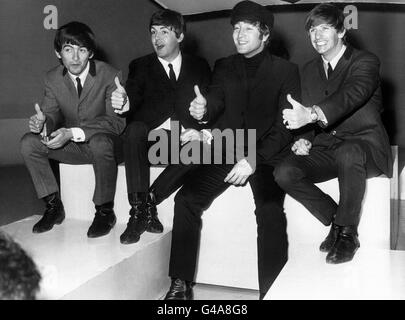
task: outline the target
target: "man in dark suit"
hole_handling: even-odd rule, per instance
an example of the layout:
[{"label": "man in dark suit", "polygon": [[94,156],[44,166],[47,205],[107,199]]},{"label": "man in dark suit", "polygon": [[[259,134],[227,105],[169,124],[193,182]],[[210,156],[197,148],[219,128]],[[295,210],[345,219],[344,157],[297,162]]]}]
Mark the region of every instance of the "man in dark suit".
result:
[{"label": "man in dark suit", "polygon": [[[320,246],[320,251],[327,252],[326,262],[335,264],[350,261],[360,245],[357,232],[360,217],[361,205],[365,190],[366,179],[383,173],[390,177],[392,173],[392,157],[388,138],[381,120],[382,104],[378,58],[369,52],[357,50],[345,43],[344,15],[340,9],[332,4],[319,4],[308,14],[305,27],[308,32],[312,44],[319,56],[304,66],[302,75],[303,105],[289,96],[289,100],[293,108],[284,110],[283,115],[286,126],[291,129],[297,129],[306,126],[314,130],[294,143],[291,154],[275,171],[276,180],[285,191],[300,202],[318,219],[326,226],[332,224],[329,234]],[[313,184],[334,178],[338,177],[340,194],[339,204]]]},{"label": "man in dark suit", "polygon": [[79,22],[71,22],[59,28],[54,39],[55,53],[62,63],[48,72],[45,79],[45,94],[41,107],[35,105],[36,113],[29,120],[30,133],[25,134],[21,141],[21,152],[31,176],[39,198],[44,198],[46,205],[44,216],[33,226],[33,233],[47,232],[56,224],[61,224],[65,216],[63,205],[60,199],[58,185],[50,166],[49,159],[71,164],[92,163],[95,174],[95,188],[93,200],[96,208],[95,217],[87,233],[88,237],[98,237],[109,233],[116,221],[113,209],[117,171],[116,151],[120,148],[120,140],[119,136],[125,127],[125,119],[114,113],[109,97],[116,88],[114,81],[115,77],[120,77],[120,72],[104,62],[92,60],[96,47],[93,31],[86,25]]},{"label": "man in dark suit", "polygon": [[[300,80],[297,66],[282,59],[271,55],[266,48],[274,20],[272,13],[259,4],[249,1],[242,1],[233,8],[231,16],[234,43],[238,53],[216,61],[212,82],[207,95],[198,94],[191,103],[190,112],[197,119],[201,121],[216,119],[217,114],[222,114],[217,124],[218,129],[230,129],[236,137],[236,130],[242,130],[246,133],[249,128],[255,130],[256,134],[251,144],[244,143],[234,163],[201,165],[192,172],[191,177],[181,188],[175,198],[175,207],[169,275],[172,279],[172,284],[166,296],[167,300],[184,300],[193,298],[192,283],[194,279],[202,221],[201,216],[214,200],[231,185],[243,185],[248,179],[254,195],[256,220],[258,225],[258,264],[260,299],[264,296],[286,262],[288,246],[285,215],[283,211],[284,193],[275,182],[273,176],[273,169],[293,138],[283,124],[281,111],[288,106],[286,94],[291,91],[295,96],[300,96]],[[249,156],[249,149],[257,143],[257,151],[253,156]],[[229,155],[230,145],[224,148],[224,157]],[[240,142],[233,151],[238,153]],[[215,136],[210,145],[216,145]],[[222,229],[227,226],[217,226]]]},{"label": "man in dark suit", "polygon": [[[184,39],[186,26],[181,14],[171,10],[162,10],[153,14],[150,20],[151,41],[155,52],[132,61],[129,66],[129,72],[126,88],[120,87],[112,94],[112,103],[118,114],[127,113],[128,125],[125,134],[124,152],[128,197],[131,206],[129,222],[126,229],[120,238],[122,244],[136,243],[143,232],[161,233],[164,229],[157,216],[156,205],[165,199],[179,187],[190,167],[186,166],[172,166],[156,179],[153,185],[149,188],[150,178],[148,150],[154,143],[148,141],[148,135],[152,130],[165,129],[169,137],[166,151],[170,157],[170,141],[178,139],[180,128],[190,128],[201,129],[202,125],[189,115],[188,106],[194,95],[193,85],[197,85],[203,88],[207,87],[210,81],[210,69],[208,64],[204,59],[191,55],[185,54],[180,50],[180,45]],[[171,123],[179,124],[175,129],[171,130]],[[178,149],[176,155],[178,157]]]}]

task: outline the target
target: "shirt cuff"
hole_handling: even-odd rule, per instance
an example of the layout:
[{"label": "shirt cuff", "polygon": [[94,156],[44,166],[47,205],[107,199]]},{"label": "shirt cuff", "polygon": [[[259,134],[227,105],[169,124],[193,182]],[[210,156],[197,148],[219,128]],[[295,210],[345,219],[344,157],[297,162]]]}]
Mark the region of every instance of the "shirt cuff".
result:
[{"label": "shirt cuff", "polygon": [[206,130],[207,129],[202,129],[201,132],[203,136],[203,142],[205,142],[210,145],[213,138],[213,136],[210,131]]},{"label": "shirt cuff", "polygon": [[85,135],[84,131],[80,128],[71,128],[72,134],[73,136],[71,140],[75,142],[84,142],[85,140]]},{"label": "shirt cuff", "polygon": [[315,105],[313,107],[318,116],[318,121],[322,122],[323,125],[326,126],[328,125],[328,120],[327,120],[325,115],[321,108],[319,106]]}]

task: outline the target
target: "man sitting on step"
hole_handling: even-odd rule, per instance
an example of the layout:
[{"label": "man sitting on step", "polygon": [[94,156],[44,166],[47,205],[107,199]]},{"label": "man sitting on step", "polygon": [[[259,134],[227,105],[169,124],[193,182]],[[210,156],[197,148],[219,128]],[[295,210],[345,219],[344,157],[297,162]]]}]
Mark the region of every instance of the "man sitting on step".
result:
[{"label": "man sitting on step", "polygon": [[[148,141],[148,134],[154,130],[166,130],[168,138],[167,152],[170,158],[173,153],[177,153],[177,160],[179,150],[171,152],[170,141],[179,140],[175,132],[179,133],[180,128],[194,128],[198,130],[202,129],[203,125],[189,115],[189,104],[194,95],[194,85],[198,85],[202,90],[209,85],[211,73],[209,65],[204,59],[182,52],[180,46],[185,36],[186,26],[181,14],[171,10],[162,10],[153,14],[150,20],[150,30],[151,42],[155,52],[132,61],[129,66],[129,74],[125,89],[121,86],[112,94],[112,104],[118,113],[127,115],[128,126],[125,132],[124,152],[128,197],[131,207],[129,220],[126,229],[120,238],[121,243],[130,244],[138,242],[143,232],[161,233],[164,229],[157,216],[156,205],[168,197],[183,183],[190,166],[171,166],[160,175],[150,188],[150,176],[148,151],[155,143]],[[176,129],[170,127],[172,123],[179,124]]]},{"label": "man sitting on step", "polygon": [[[361,206],[365,191],[366,179],[381,174],[392,175],[392,160],[389,140],[381,120],[380,114],[383,110],[379,74],[379,60],[374,54],[356,49],[345,42],[344,13],[333,4],[324,3],[317,6],[309,13],[305,26],[312,45],[319,55],[304,66],[302,76],[303,105],[289,96],[292,109],[283,110],[284,121],[288,129],[308,128],[309,133],[292,145],[292,153],[275,170],[275,177],[280,186],[289,194],[304,205],[320,222],[327,226],[331,224],[330,232],[320,247],[320,251],[327,252],[326,262],[334,264],[351,261],[360,244],[358,239],[357,228],[360,220]],[[315,184],[335,177],[339,180],[340,199],[338,205],[331,197],[320,190]]]},{"label": "man sitting on step", "polygon": [[54,42],[55,53],[62,63],[48,72],[45,78],[45,95],[41,106],[35,105],[36,114],[29,119],[29,128],[31,132],[24,135],[21,141],[21,152],[34,184],[38,197],[43,198],[46,204],[46,209],[42,217],[33,227],[33,233],[41,233],[51,230],[55,224],[61,224],[65,217],[64,207],[60,199],[58,185],[50,166],[49,159],[54,159],[60,162],[72,164],[84,164],[88,163],[93,165],[96,180],[93,200],[95,204],[95,217],[87,233],[90,238],[98,237],[108,234],[117,221],[113,210],[117,173],[116,151],[121,149],[121,140],[119,136],[125,128],[125,120],[115,113],[111,105],[110,96],[116,88],[114,80],[121,75],[119,71],[106,63],[92,59],[96,49],[94,34],[88,26],[79,22],[70,22],[57,30]]}]

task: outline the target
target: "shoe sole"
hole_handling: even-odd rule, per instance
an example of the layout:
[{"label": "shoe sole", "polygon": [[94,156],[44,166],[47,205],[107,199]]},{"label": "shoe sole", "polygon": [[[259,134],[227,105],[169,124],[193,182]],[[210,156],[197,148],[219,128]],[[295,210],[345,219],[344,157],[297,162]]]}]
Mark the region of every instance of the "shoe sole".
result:
[{"label": "shoe sole", "polygon": [[163,233],[163,230],[150,229],[146,229],[146,232],[158,234],[161,233]]}]

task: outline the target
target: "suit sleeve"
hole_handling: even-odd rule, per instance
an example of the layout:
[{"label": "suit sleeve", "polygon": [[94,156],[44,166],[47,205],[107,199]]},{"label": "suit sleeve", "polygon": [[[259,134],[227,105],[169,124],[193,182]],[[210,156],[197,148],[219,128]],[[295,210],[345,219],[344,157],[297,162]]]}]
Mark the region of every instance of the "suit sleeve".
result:
[{"label": "suit sleeve", "polygon": [[258,162],[266,162],[283,150],[286,146],[290,144],[292,140],[292,133],[287,129],[283,123],[282,110],[290,107],[286,97],[288,93],[293,97],[299,99],[301,98],[301,91],[299,71],[297,66],[293,65],[287,73],[280,91],[277,117],[274,123],[258,142],[257,148]]},{"label": "suit sleeve", "polygon": [[56,130],[61,127],[64,121],[64,117],[61,111],[55,95],[52,87],[48,78],[46,76],[44,83],[45,88],[44,89],[44,97],[42,102],[41,109],[46,117],[47,130],[49,134],[50,133]]},{"label": "suit sleeve", "polygon": [[317,103],[324,113],[328,122],[328,126],[330,126],[346,117],[364,105],[371,97],[380,84],[379,69],[380,63],[378,59],[375,55],[368,53],[363,53],[352,65],[350,69],[349,74],[339,89],[335,92],[325,99]]},{"label": "suit sleeve", "polygon": [[[211,76],[212,76],[210,67],[206,60],[202,60],[202,62],[200,70],[200,76],[198,84],[201,92],[203,96],[207,97],[209,85],[211,84]],[[201,120],[203,121],[198,121],[193,118],[194,121],[198,123],[198,127],[200,130],[203,129],[209,128],[208,118]]]},{"label": "suit sleeve", "polygon": [[130,102],[130,111],[128,112],[128,116],[131,116],[139,109],[143,102],[144,96],[143,94],[145,89],[145,78],[144,71],[140,68],[141,64],[136,59],[130,63],[128,77],[125,88]]},{"label": "suit sleeve", "polygon": [[85,134],[86,141],[90,139],[94,134],[103,132],[104,133],[110,133],[118,135],[122,133],[125,128],[126,124],[125,118],[121,117],[121,116],[114,112],[111,101],[111,97],[112,93],[116,88],[114,79],[117,75],[121,83],[122,77],[121,72],[117,72],[113,77],[110,77],[109,82],[105,90],[105,114],[94,118],[92,121],[87,122],[85,126],[81,127]]},{"label": "suit sleeve", "polygon": [[224,87],[226,68],[224,63],[222,59],[216,61],[212,77],[212,83],[208,88],[208,92],[206,96],[207,100],[207,112],[204,116],[202,120],[204,121],[208,121],[209,124],[213,124],[215,121],[223,111],[225,104],[225,96]]}]

